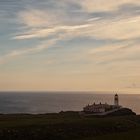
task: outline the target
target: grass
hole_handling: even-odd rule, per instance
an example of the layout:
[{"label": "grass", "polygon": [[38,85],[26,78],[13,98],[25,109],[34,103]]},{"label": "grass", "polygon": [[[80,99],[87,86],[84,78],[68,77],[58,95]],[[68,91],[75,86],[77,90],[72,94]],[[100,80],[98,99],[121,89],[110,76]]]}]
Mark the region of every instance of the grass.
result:
[{"label": "grass", "polygon": [[81,139],[82,140],[113,140],[111,139],[116,140],[139,140],[140,138],[140,129],[135,129],[130,131],[118,133],[108,134],[100,136],[92,137]]},{"label": "grass", "polygon": [[52,114],[34,115],[22,114],[4,115],[0,115],[0,139],[5,140],[59,140],[57,139],[64,140],[116,140],[128,140],[133,138],[133,140],[139,140],[140,134],[140,116],[125,116],[97,118],[93,117],[82,117],[76,112],[65,112],[67,113]]}]

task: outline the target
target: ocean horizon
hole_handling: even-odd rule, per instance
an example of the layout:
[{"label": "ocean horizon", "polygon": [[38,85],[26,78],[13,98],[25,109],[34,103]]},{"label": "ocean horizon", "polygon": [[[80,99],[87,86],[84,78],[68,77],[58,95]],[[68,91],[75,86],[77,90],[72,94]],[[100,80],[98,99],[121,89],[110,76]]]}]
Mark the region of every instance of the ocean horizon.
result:
[{"label": "ocean horizon", "polygon": [[[103,103],[114,104],[114,94],[116,93],[109,94],[101,92],[100,93],[96,92],[62,92],[58,91],[60,92],[0,92],[0,113],[3,114],[7,114],[24,113],[35,114],[52,113],[56,113],[62,111],[81,111],[85,105],[89,104],[98,103]],[[131,109],[138,114],[140,114],[140,107],[139,109],[140,103],[140,95],[138,94],[119,94],[119,104],[123,106],[123,107],[127,107]]]}]

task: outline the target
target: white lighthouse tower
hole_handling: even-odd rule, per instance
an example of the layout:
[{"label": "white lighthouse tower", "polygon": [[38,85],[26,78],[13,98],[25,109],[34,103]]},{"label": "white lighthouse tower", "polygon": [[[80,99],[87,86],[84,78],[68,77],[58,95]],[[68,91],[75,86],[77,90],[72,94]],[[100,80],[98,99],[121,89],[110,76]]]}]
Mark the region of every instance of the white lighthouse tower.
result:
[{"label": "white lighthouse tower", "polygon": [[119,106],[119,99],[118,94],[115,94],[114,99],[114,104],[115,106]]}]

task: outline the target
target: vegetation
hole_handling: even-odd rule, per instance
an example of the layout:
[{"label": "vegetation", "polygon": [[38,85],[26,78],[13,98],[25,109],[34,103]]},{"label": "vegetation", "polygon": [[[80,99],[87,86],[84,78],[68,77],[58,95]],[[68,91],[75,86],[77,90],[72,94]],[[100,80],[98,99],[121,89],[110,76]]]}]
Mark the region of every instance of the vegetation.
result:
[{"label": "vegetation", "polygon": [[123,116],[114,116],[116,117],[111,116],[99,118],[100,117],[87,117],[81,116],[76,112],[61,112],[57,114],[46,114],[30,115],[26,114],[0,115],[0,139],[3,140],[59,140],[57,139],[64,140],[113,140],[111,139],[118,140],[125,140],[123,139],[132,140],[139,140],[140,134],[140,116],[133,115]]}]

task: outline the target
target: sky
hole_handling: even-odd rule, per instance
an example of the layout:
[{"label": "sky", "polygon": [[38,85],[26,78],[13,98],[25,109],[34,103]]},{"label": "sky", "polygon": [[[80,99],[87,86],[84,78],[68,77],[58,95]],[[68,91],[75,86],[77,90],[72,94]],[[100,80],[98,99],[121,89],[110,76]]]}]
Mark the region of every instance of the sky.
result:
[{"label": "sky", "polygon": [[66,91],[107,91],[133,93],[140,93],[140,12],[140,0],[119,0],[121,1],[113,0],[0,0],[0,91],[11,90],[31,90],[36,91],[40,90],[47,91]]}]

